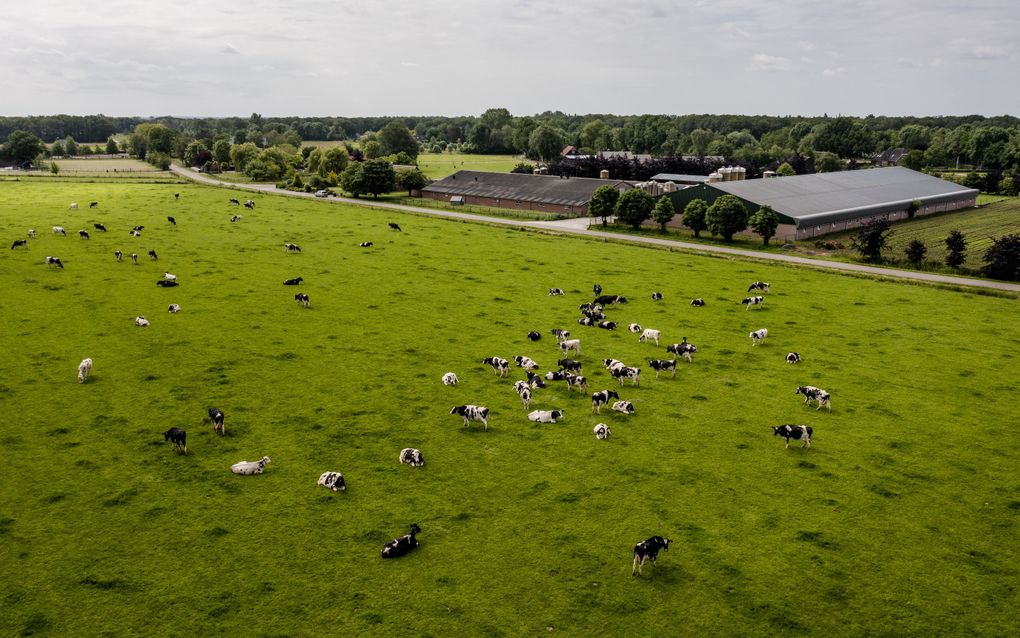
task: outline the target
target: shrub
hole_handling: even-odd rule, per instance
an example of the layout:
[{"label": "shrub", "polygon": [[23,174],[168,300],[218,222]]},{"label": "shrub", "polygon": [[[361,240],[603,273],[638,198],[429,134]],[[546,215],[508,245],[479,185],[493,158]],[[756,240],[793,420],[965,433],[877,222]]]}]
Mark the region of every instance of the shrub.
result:
[{"label": "shrub", "polygon": [[986,265],[981,268],[981,272],[986,276],[991,278],[1014,281],[1020,280],[1020,234],[1010,234],[998,239],[993,238],[991,247],[987,250],[982,258]]},{"label": "shrub", "polygon": [[957,268],[963,264],[966,260],[966,251],[967,241],[965,236],[960,230],[954,230],[947,237],[944,242],[949,252],[945,258],[945,263],[952,268]]},{"label": "shrub", "polygon": [[915,239],[908,244],[905,250],[905,254],[908,261],[918,268],[923,262],[928,250],[923,241]]},{"label": "shrub", "polygon": [[887,218],[872,219],[863,225],[852,238],[852,245],[861,255],[865,259],[869,261],[881,261],[881,252],[885,247],[892,233],[890,229],[891,223]]}]

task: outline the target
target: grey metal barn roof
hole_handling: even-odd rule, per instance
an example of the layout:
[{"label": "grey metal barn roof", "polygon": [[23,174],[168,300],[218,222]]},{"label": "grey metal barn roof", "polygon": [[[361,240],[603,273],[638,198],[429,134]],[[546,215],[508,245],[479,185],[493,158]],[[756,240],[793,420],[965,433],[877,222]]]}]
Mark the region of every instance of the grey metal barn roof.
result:
[{"label": "grey metal barn roof", "polygon": [[951,182],[902,167],[882,168],[716,183],[708,186],[759,205],[769,205],[781,215],[791,218],[798,227],[810,226],[888,212],[905,208],[914,199],[924,202],[951,201],[976,197],[978,191]]},{"label": "grey metal barn roof", "polygon": [[709,177],[704,175],[673,174],[665,173],[661,173],[655,175],[650,178],[651,181],[671,181],[683,184],[695,184],[708,182]]},{"label": "grey metal barn roof", "polygon": [[586,178],[563,178],[556,176],[509,173],[497,173],[462,170],[422,188],[423,192],[429,192],[453,195],[460,195],[567,206],[584,206],[598,187],[609,184],[626,191],[632,186],[627,182]]}]

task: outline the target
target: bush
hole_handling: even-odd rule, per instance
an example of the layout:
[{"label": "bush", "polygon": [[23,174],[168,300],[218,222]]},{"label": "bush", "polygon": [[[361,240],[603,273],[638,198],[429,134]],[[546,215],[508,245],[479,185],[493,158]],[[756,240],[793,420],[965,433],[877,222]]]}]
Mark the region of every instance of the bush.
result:
[{"label": "bush", "polygon": [[986,276],[991,278],[1014,281],[1020,280],[1020,234],[1010,234],[998,239],[993,239],[993,244],[985,253],[982,259],[986,265],[981,268],[981,272]]},{"label": "bush", "polygon": [[959,268],[966,260],[966,251],[967,241],[965,236],[960,230],[954,230],[947,237],[944,242],[949,252],[945,258],[945,263],[952,268]]},{"label": "bush", "polygon": [[878,219],[874,218],[863,225],[852,238],[852,245],[866,260],[876,262],[881,260],[881,252],[885,247],[892,233],[890,229],[891,223],[888,219],[882,218]]},{"label": "bush", "polygon": [[916,267],[919,267],[923,262],[928,250],[925,244],[921,240],[913,239],[908,245],[905,250],[905,254],[908,261]]}]

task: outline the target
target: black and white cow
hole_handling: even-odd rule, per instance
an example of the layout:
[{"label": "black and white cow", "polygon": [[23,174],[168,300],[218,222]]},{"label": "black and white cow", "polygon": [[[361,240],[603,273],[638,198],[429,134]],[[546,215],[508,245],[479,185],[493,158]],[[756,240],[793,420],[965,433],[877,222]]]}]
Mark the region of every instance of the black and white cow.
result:
[{"label": "black and white cow", "polygon": [[764,296],[755,296],[753,297],[744,298],[741,303],[745,305],[748,311],[752,306],[763,305],[764,301]]},{"label": "black and white cow", "polygon": [[617,322],[611,321],[600,321],[597,323],[597,327],[608,330],[615,330],[618,325]]},{"label": "black and white cow", "polygon": [[240,201],[238,199],[232,198],[230,199],[229,200],[229,204],[238,206],[240,205]]},{"label": "black and white cow", "polygon": [[677,363],[675,358],[670,360],[650,360],[649,365],[655,372],[655,378],[658,379],[660,371],[661,372],[671,371],[671,378],[675,378],[677,367]]},{"label": "black and white cow", "polygon": [[769,292],[769,283],[765,282],[755,281],[748,287],[747,292],[758,291]]},{"label": "black and white cow", "polygon": [[705,306],[705,302],[703,298],[695,298],[690,302],[690,306],[701,307]]},{"label": "black and white cow", "polygon": [[118,262],[122,261],[123,254],[121,250],[116,250],[114,254],[115,254],[115,260]]},{"label": "black and white cow", "polygon": [[405,448],[400,451],[398,459],[401,464],[407,464],[413,467],[419,467],[423,466],[425,462],[422,454],[420,450],[415,448]]},{"label": "black and white cow", "polygon": [[639,342],[645,342],[650,340],[654,341],[656,345],[659,345],[659,339],[661,335],[660,330],[650,329],[644,329],[639,337]]},{"label": "black and white cow", "polygon": [[517,381],[513,386],[520,398],[526,410],[530,407],[532,396],[531,385],[525,381]]},{"label": "black and white cow", "polygon": [[785,359],[787,363],[795,364],[801,362],[801,356],[795,352],[791,352],[787,354]]},{"label": "black and white cow", "polygon": [[814,386],[798,386],[794,394],[802,394],[805,398],[805,404],[809,406],[812,401],[818,402],[816,410],[820,409],[823,405],[831,412],[830,393]]},{"label": "black and white cow", "polygon": [[59,258],[54,256],[47,256],[45,259],[45,264],[48,266],[57,266],[61,268],[65,268]]},{"label": "black and white cow", "polygon": [[600,305],[626,304],[627,300],[625,297],[616,295],[599,295],[593,302]]},{"label": "black and white cow", "polygon": [[242,461],[231,465],[231,471],[236,474],[243,475],[251,475],[262,474],[265,467],[271,460],[268,456],[264,456],[258,461]]},{"label": "black and white cow", "polygon": [[100,223],[94,223],[93,225],[95,230],[97,230],[103,232],[107,232],[107,229],[104,224]]},{"label": "black and white cow", "polygon": [[301,248],[297,245],[292,243],[284,243],[285,251],[291,253],[301,252]]},{"label": "black and white cow", "polygon": [[621,366],[612,369],[611,372],[612,376],[620,381],[621,385],[624,385],[625,380],[631,380],[633,385],[638,385],[640,381],[640,369],[626,366]]},{"label": "black and white cow", "polygon": [[308,308],[310,303],[308,294],[303,293],[299,293],[294,295],[294,299],[305,308]]},{"label": "black and white cow", "polygon": [[527,333],[527,338],[532,341],[537,341],[541,339],[541,335],[539,332],[535,331],[531,331]]},{"label": "black and white cow", "polygon": [[58,235],[66,236],[66,232],[64,228],[60,226],[53,226],[51,231],[55,234],[60,234]]},{"label": "black and white cow", "polygon": [[765,339],[768,335],[768,330],[765,328],[763,328],[749,333],[749,336],[752,340],[752,345],[758,345],[762,344]]},{"label": "black and white cow", "polygon": [[398,224],[390,222],[389,224],[388,222],[388,227],[393,230],[400,231],[402,231],[401,227]]},{"label": "black and white cow", "polygon": [[607,404],[611,398],[619,399],[620,397],[616,391],[607,389],[592,394],[592,411],[598,414],[603,406]]},{"label": "black and white cow", "polygon": [[177,224],[175,218],[172,216],[167,216],[167,220],[171,225],[176,226]]},{"label": "black and white cow", "polygon": [[595,321],[589,317],[582,317],[577,320],[579,325],[588,326],[590,327],[595,325]]},{"label": "black and white cow", "polygon": [[236,214],[232,216],[231,215],[230,222],[235,223],[242,219],[243,217],[242,215]]},{"label": "black and white cow", "polygon": [[29,229],[27,233],[28,237],[31,238],[36,238],[37,233],[35,229]]},{"label": "black and white cow", "polygon": [[137,316],[135,319],[135,325],[138,327],[148,327],[151,323],[143,316]]},{"label": "black and white cow", "polygon": [[608,359],[603,359],[603,364],[606,369],[611,371],[617,368],[622,367],[626,364],[620,361],[615,359],[610,358]]},{"label": "black and white cow", "polygon": [[302,277],[293,278],[287,279],[283,281],[283,285],[299,285],[303,281]]},{"label": "black and white cow", "polygon": [[652,292],[651,295],[652,300],[655,301],[662,300],[664,295],[660,292]]},{"label": "black and white cow", "polygon": [[442,375],[442,383],[447,386],[452,386],[458,384],[459,380],[457,376],[454,372],[448,372]]},{"label": "black and white cow", "polygon": [[174,314],[179,313],[181,309],[180,305],[175,303],[172,303],[168,305],[168,312]]},{"label": "black and white cow", "polygon": [[560,288],[554,288],[549,288],[548,296],[560,296],[564,295],[564,291]]},{"label": "black and white cow", "polygon": [[570,331],[557,328],[551,329],[551,334],[555,336],[558,340],[562,341],[570,338]]},{"label": "black and white cow", "polygon": [[180,428],[173,427],[163,433],[165,441],[170,441],[175,449],[184,453],[187,454],[186,437],[186,431]]},{"label": "black and white cow", "polygon": [[548,371],[544,376],[546,380],[553,381],[558,381],[565,380],[568,373],[563,371]]},{"label": "black and white cow", "polygon": [[530,371],[527,371],[527,382],[530,387],[534,389],[547,387],[542,379],[542,377],[534,372]]},{"label": "black and white cow", "polygon": [[464,426],[468,426],[471,421],[478,421],[483,423],[485,431],[487,431],[487,417],[490,411],[487,407],[472,405],[462,405],[453,407],[450,412],[451,415],[458,415],[462,416],[464,422]]},{"label": "black and white cow", "polygon": [[27,247],[28,241],[25,239],[18,239],[13,242],[11,248],[12,250],[18,247],[24,246]]},{"label": "black and white cow", "polygon": [[593,291],[596,296],[601,295],[603,289],[601,285],[597,283],[595,283],[593,287]]},{"label": "black and white cow", "polygon": [[144,226],[142,225],[137,225],[132,228],[132,231],[139,232],[144,229]]},{"label": "black and white cow", "polygon": [[96,208],[99,206],[99,202],[97,201],[91,201],[90,204],[90,209],[92,208]]},{"label": "black and white cow", "polygon": [[773,426],[774,435],[784,437],[786,441],[786,448],[788,449],[790,439],[799,440],[803,440],[803,447],[810,447],[811,437],[813,433],[813,429],[809,426],[803,425],[797,425],[785,424],[781,426]]},{"label": "black and white cow", "polygon": [[78,383],[81,384],[86,382],[92,371],[93,365],[93,360],[90,358],[85,358],[80,363],[78,367]]},{"label": "black and white cow", "polygon": [[682,357],[690,363],[692,363],[692,354],[697,352],[697,347],[693,344],[687,342],[685,336],[681,343],[668,345],[666,349],[667,353],[671,353],[674,354],[674,360],[678,357]]},{"label": "black and white cow", "polygon": [[156,261],[159,259],[155,250],[150,249],[148,252],[148,255],[152,261]]},{"label": "black and white cow", "polygon": [[563,410],[553,410],[549,411],[537,410],[529,413],[527,418],[531,421],[541,423],[556,423],[558,419],[562,418],[563,414]]},{"label": "black and white cow", "polygon": [[[394,539],[385,543],[381,553],[382,558],[397,558],[405,555],[418,546],[419,544],[416,538],[416,534],[421,532],[421,528],[416,524],[412,524],[409,533],[402,537]],[[390,225],[395,227],[395,224]]]},{"label": "black and white cow", "polygon": [[225,416],[223,412],[217,408],[211,407],[207,409],[209,417],[213,424],[214,432],[217,432],[224,436],[225,433]]},{"label": "black and white cow", "polygon": [[557,364],[561,370],[573,372],[581,372],[582,368],[582,364],[575,360],[568,358],[558,359]]},{"label": "black and white cow", "polygon": [[487,364],[491,366],[495,374],[501,377],[507,376],[509,369],[509,362],[505,359],[495,356],[487,357],[482,360],[482,364]]},{"label": "black and white cow", "polygon": [[573,351],[576,355],[580,355],[580,347],[581,343],[580,339],[568,339],[559,342],[559,347],[562,353],[566,355]]},{"label": "black and white cow", "polygon": [[246,209],[253,210],[255,207],[255,203],[254,201],[249,199],[245,201],[244,206]]},{"label": "black and white cow", "polygon": [[164,277],[164,279],[169,280],[176,280],[177,278],[178,277],[174,274],[169,272],[165,272]]},{"label": "black and white cow", "polygon": [[659,551],[668,551],[669,546],[672,541],[661,536],[654,536],[635,545],[634,550],[632,568],[632,575],[636,574],[641,575],[643,566],[648,559],[655,565]]},{"label": "black and white cow", "polygon": [[603,423],[598,423],[593,429],[593,433],[598,440],[605,440],[612,434],[607,424]]},{"label": "black and white cow", "polygon": [[590,308],[581,310],[582,315],[596,322],[605,319],[605,316],[603,312],[601,307],[596,305],[594,308]]},{"label": "black and white cow", "polygon": [[539,364],[530,358],[526,356],[519,356],[514,357],[515,364],[519,367],[521,367],[526,370],[535,370],[539,368]]},{"label": "black and white cow", "polygon": [[317,485],[323,486],[335,492],[341,491],[345,491],[346,487],[345,480],[341,472],[332,472],[328,471],[321,474],[317,482]]},{"label": "black and white cow", "polygon": [[157,281],[155,285],[166,288],[179,286],[179,283],[175,280],[171,280],[163,279]]},{"label": "black and white cow", "polygon": [[133,265],[138,265],[138,257],[137,253],[131,253],[130,256],[131,262],[132,260]]},{"label": "black and white cow", "polygon": [[623,414],[632,415],[636,412],[632,402],[624,400],[613,402],[611,408],[612,410]]},{"label": "black and white cow", "polygon": [[361,242],[358,247],[363,247],[363,248],[367,247],[371,247],[375,244],[374,243],[370,241],[366,241],[368,242]]},{"label": "black and white cow", "polygon": [[628,327],[629,332],[636,334],[642,332],[642,328],[639,324],[635,323],[630,323]]},{"label": "black and white cow", "polygon": [[80,238],[88,240],[90,237],[89,233],[84,229],[80,229],[78,232]]},{"label": "black and white cow", "polygon": [[567,384],[568,391],[575,388],[583,392],[588,389],[587,381],[584,376],[567,373],[566,372],[565,377]]}]

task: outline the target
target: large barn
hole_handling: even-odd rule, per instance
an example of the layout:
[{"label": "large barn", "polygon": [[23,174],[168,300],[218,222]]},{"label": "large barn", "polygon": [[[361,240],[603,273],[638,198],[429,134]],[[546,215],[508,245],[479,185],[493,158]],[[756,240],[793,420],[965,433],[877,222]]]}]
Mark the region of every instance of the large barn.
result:
[{"label": "large barn", "polygon": [[682,212],[688,203],[695,199],[703,199],[710,205],[720,196],[730,194],[741,198],[752,214],[765,204],[770,206],[779,214],[780,224],[775,237],[780,240],[803,239],[857,227],[873,218],[906,219],[912,202],[916,200],[921,204],[914,214],[921,216],[975,206],[978,191],[938,178],[902,167],[888,167],[871,169],[738,181],[706,183],[669,194],[678,212]]},{"label": "large barn", "polygon": [[615,180],[509,173],[499,173],[462,170],[422,188],[423,197],[449,202],[481,205],[520,210],[531,210],[557,213],[574,216],[586,216],[588,200],[598,187],[609,184],[623,191],[633,187],[632,183]]}]

